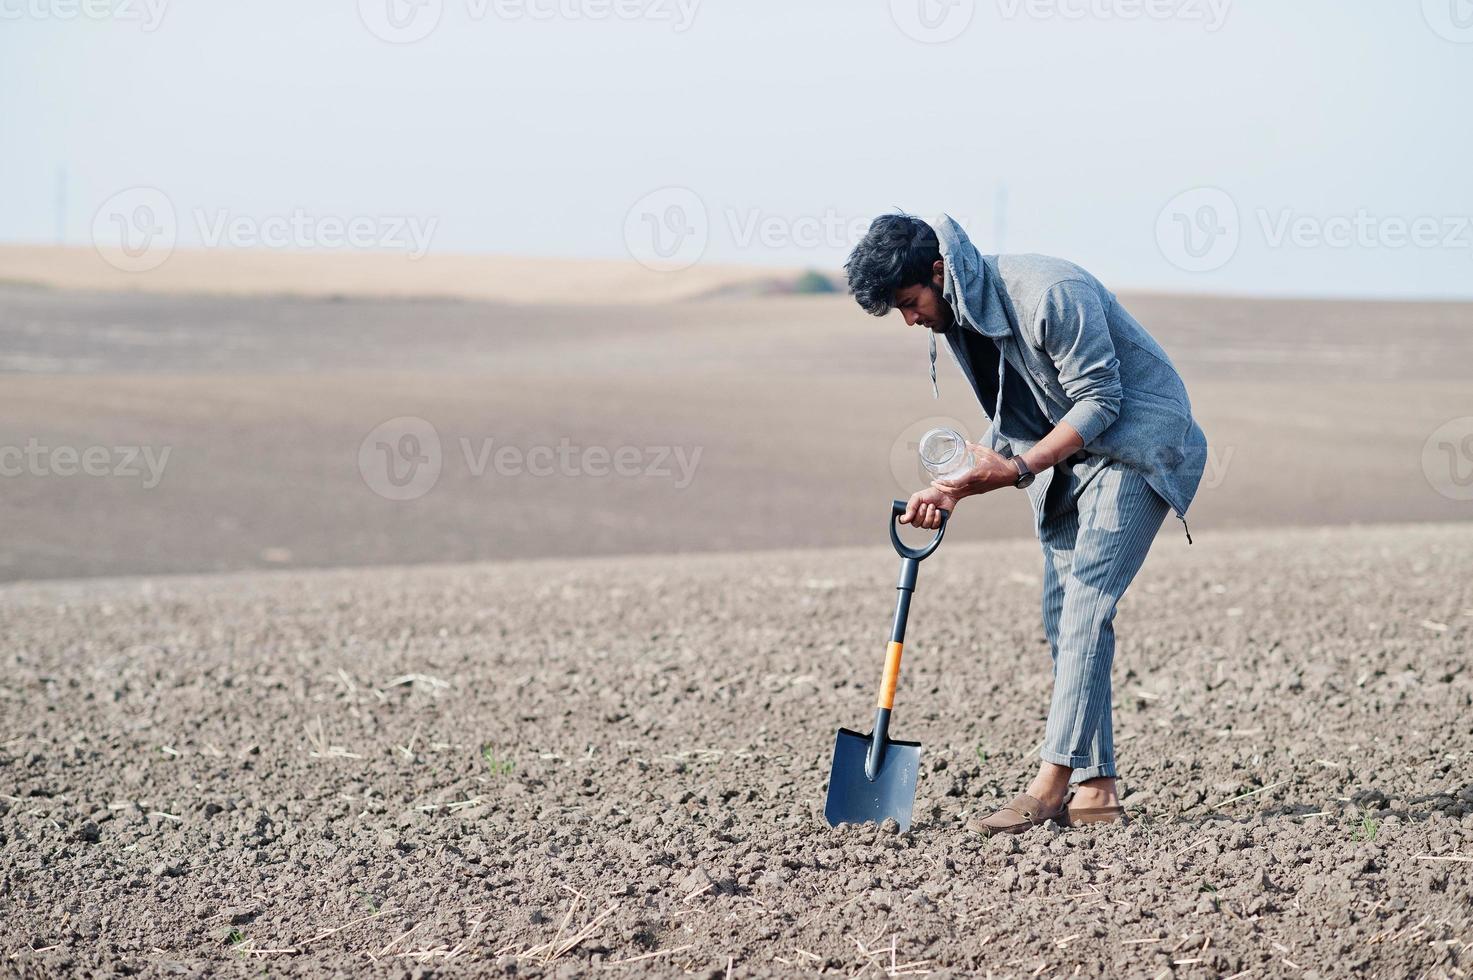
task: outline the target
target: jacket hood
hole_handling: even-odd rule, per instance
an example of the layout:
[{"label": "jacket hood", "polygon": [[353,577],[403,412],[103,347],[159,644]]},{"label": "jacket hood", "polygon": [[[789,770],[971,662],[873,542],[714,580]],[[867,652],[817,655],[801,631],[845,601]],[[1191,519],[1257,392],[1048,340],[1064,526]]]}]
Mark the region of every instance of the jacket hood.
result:
[{"label": "jacket hood", "polygon": [[993,293],[997,283],[997,267],[981,254],[958,223],[948,215],[941,214],[927,221],[936,234],[945,270],[943,297],[952,307],[957,320],[947,334],[951,340],[951,331],[960,328],[963,318],[976,330],[994,339],[1009,336],[1011,330],[1007,317]]},{"label": "jacket hood", "polygon": [[[999,447],[1007,359],[1001,351],[1012,330],[1001,295],[1000,278],[996,265],[981,254],[958,223],[948,215],[942,213],[928,222],[936,234],[944,268],[943,299],[950,303],[953,313],[953,323],[944,334],[952,357],[975,392],[977,387],[962,331],[973,328],[999,344],[997,387],[997,401],[989,429],[989,444],[996,451]],[[939,397],[936,382],[936,335],[932,331],[930,339],[930,367],[933,397]]]}]

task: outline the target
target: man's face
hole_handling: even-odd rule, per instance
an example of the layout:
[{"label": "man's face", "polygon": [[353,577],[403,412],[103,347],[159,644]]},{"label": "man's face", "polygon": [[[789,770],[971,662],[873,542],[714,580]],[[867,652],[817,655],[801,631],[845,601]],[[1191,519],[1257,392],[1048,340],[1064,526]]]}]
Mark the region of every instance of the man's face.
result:
[{"label": "man's face", "polygon": [[939,259],[933,266],[933,277],[931,281],[904,287],[896,291],[893,304],[902,314],[907,324],[913,326],[918,324],[939,333],[943,333],[954,324],[954,315],[949,303],[942,298],[944,265]]}]

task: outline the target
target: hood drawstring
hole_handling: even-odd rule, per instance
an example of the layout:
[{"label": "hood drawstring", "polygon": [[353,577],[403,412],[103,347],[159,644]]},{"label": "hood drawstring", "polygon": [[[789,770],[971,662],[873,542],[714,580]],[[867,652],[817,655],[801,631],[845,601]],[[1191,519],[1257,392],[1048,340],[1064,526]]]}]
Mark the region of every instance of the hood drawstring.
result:
[{"label": "hood drawstring", "polygon": [[933,390],[933,399],[939,399],[939,392],[937,388],[936,360],[937,356],[936,333],[933,331],[928,330],[929,340],[930,378]]},{"label": "hood drawstring", "polygon": [[[989,432],[989,448],[997,451],[998,431],[1002,415],[1003,397],[1006,361],[1000,341],[995,341],[998,348],[998,390],[997,399]],[[936,368],[937,348],[935,331],[929,331],[929,368],[934,400],[939,398]]]},{"label": "hood drawstring", "polygon": [[1192,540],[1186,520],[1184,516],[1179,516],[1179,519],[1182,521],[1187,540],[1189,545],[1192,544]]},{"label": "hood drawstring", "polygon": [[995,417],[990,428],[990,447],[994,452],[998,451],[997,441],[1003,413],[1004,388],[1005,378],[1006,357],[1004,356],[1001,343],[998,343],[998,390],[995,408]]},{"label": "hood drawstring", "polygon": [[[1005,339],[995,337],[992,341],[997,348],[998,362],[997,393],[994,423],[991,430],[991,448],[996,452],[998,448],[997,443],[999,430],[1003,416],[1003,408],[1005,393],[1005,376],[1007,361],[1005,349]],[[986,276],[987,284],[992,290],[995,302],[1004,310],[1001,286],[994,277]]]},{"label": "hood drawstring", "polygon": [[[989,430],[989,448],[998,451],[997,445],[998,433],[1002,412],[1006,360],[999,344],[998,361],[998,394],[991,426]],[[936,362],[937,352],[935,331],[929,331],[929,350],[930,378],[933,390],[933,399],[940,399],[937,385]]]}]

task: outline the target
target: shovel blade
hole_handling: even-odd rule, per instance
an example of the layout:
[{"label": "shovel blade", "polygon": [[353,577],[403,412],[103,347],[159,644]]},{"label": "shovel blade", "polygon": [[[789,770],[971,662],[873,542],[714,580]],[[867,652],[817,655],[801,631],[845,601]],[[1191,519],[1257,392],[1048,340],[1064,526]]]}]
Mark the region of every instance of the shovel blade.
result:
[{"label": "shovel blade", "polygon": [[916,791],[922,745],[917,742],[886,740],[884,756],[876,779],[870,780],[866,774],[866,762],[872,736],[841,728],[837,733],[824,817],[831,827],[846,823],[882,822],[889,817],[895,819],[902,830],[909,830]]}]

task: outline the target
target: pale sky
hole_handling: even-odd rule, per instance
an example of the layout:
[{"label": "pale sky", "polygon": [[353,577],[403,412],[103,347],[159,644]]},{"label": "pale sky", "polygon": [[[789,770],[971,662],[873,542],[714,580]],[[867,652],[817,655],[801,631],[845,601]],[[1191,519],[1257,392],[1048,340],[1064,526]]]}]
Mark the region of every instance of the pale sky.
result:
[{"label": "pale sky", "polygon": [[1465,0],[336,0],[0,0],[0,241],[89,243],[113,224],[108,209],[140,187],[163,195],[179,245],[280,243],[307,248],[337,248],[340,226],[359,221],[362,247],[646,259],[655,234],[682,260],[835,269],[869,217],[893,208],[957,216],[985,251],[1041,251],[1074,259],[1118,289],[1354,296],[1473,297],[1473,3]]}]

